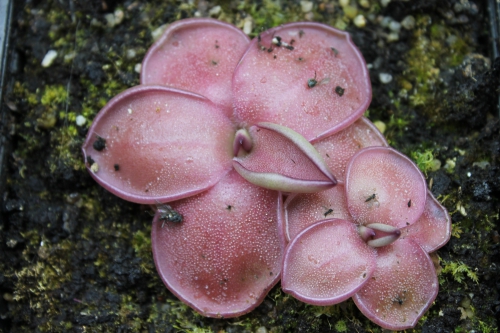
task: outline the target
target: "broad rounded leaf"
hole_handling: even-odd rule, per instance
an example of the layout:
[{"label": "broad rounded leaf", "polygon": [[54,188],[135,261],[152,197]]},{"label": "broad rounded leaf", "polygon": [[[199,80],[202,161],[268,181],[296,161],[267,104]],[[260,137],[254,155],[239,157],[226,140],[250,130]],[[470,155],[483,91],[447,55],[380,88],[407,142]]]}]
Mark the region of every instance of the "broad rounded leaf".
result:
[{"label": "broad rounded leaf", "polygon": [[251,125],[264,121],[275,123],[288,127],[298,132],[308,140],[319,139],[348,126],[361,116],[371,102],[371,85],[368,71],[362,55],[352,42],[348,34],[322,24],[302,22],[288,24],[268,30],[253,40],[235,71],[233,79],[233,91],[235,99],[235,118]]},{"label": "broad rounded leaf", "polygon": [[295,238],[302,230],[320,220],[332,218],[351,220],[350,214],[347,208],[344,184],[338,184],[330,189],[316,193],[296,194],[289,195],[284,204],[285,213],[285,234],[288,241]]},{"label": "broad rounded leaf", "polygon": [[159,40],[150,48],[143,61],[141,69],[141,84],[161,84],[183,89],[203,95],[211,100],[225,111],[228,116],[232,114],[232,100],[231,81],[235,67],[249,44],[249,39],[243,32],[232,25],[217,20],[206,18],[196,18],[178,21],[170,25]]},{"label": "broad rounded leaf", "polygon": [[345,177],[345,182],[347,198],[347,205],[354,220],[361,224],[381,223],[401,228],[414,223],[420,216],[424,209],[427,191],[424,177],[415,164],[405,156],[391,148],[381,147],[369,147],[361,150],[353,156],[348,165]]},{"label": "broad rounded leaf", "polygon": [[285,252],[282,277],[282,289],[296,298],[304,302],[315,305],[332,305],[343,301],[349,298],[363,286],[370,278],[375,268],[376,251],[364,242],[358,234],[356,226],[350,221],[338,219],[322,220],[312,225],[304,230],[290,242]]},{"label": "broad rounded leaf", "polygon": [[432,252],[445,245],[449,240],[451,236],[451,219],[447,211],[434,197],[430,191],[428,191],[424,212],[418,220],[411,225],[401,229],[401,236],[411,238],[417,242],[425,251]]},{"label": "broad rounded leaf", "polygon": [[419,319],[431,305],[438,293],[438,282],[433,263],[427,253],[416,243],[408,238],[398,240],[392,244],[378,249],[377,267],[370,280],[353,296],[353,300],[364,315],[371,320],[384,328],[394,330],[401,330],[414,327]]},{"label": "broad rounded leaf", "polygon": [[212,103],[204,97],[183,91],[161,86],[149,86],[145,85],[128,89],[115,97],[102,109],[94,120],[82,149],[90,172],[94,179],[109,191],[123,199],[139,203],[154,203],[174,200],[196,194],[212,186],[231,169],[232,147],[234,129],[228,118]]},{"label": "broad rounded leaf", "polygon": [[313,145],[318,151],[324,159],[329,168],[332,170],[337,180],[343,181],[347,165],[351,157],[358,151],[363,148],[371,146],[389,146],[383,136],[373,124],[366,117],[362,117],[350,126],[341,131],[336,133],[321,140],[313,142]]},{"label": "broad rounded leaf", "polygon": [[266,190],[247,183],[233,170],[214,187],[199,195],[171,203],[171,208],[183,216],[183,222],[177,223],[159,220],[157,215],[153,223],[152,234],[152,242],[153,254],[158,273],[170,291],[190,306],[205,316],[214,317],[235,317],[248,312],[260,304],[271,287],[279,280],[282,257],[282,236],[279,232],[277,217],[277,205],[281,197],[278,192]]}]

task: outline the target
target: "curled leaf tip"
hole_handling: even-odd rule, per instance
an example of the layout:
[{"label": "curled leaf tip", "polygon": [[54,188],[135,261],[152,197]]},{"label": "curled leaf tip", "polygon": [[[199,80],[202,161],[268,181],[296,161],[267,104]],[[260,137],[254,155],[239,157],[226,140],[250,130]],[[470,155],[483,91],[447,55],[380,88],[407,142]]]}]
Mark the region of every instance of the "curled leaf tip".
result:
[{"label": "curled leaf tip", "polygon": [[[337,181],[320,155],[306,139],[296,132],[286,127],[270,123],[261,123],[246,130],[240,130],[236,135],[233,147],[235,154],[232,164],[241,176],[252,183],[265,188],[286,192],[303,193],[310,193],[324,190],[336,185]],[[241,154],[241,147],[249,154]]]},{"label": "curled leaf tip", "polygon": [[251,183],[267,189],[280,191],[290,193],[313,193],[322,191],[330,188],[336,185],[336,183],[326,180],[306,180],[296,179],[276,173],[270,173],[254,172],[247,169],[235,158],[233,161],[233,167],[242,177]]},{"label": "curled leaf tip", "polygon": [[367,225],[358,227],[358,232],[360,236],[369,246],[374,247],[381,247],[389,245],[396,241],[401,235],[401,230],[395,227],[386,224],[380,223],[372,223]]},{"label": "curled leaf tip", "polygon": [[253,143],[249,133],[245,128],[238,130],[235,135],[235,138],[233,144],[233,150],[234,156],[238,156],[238,152],[239,153],[242,147],[244,151],[248,152],[252,149]]}]

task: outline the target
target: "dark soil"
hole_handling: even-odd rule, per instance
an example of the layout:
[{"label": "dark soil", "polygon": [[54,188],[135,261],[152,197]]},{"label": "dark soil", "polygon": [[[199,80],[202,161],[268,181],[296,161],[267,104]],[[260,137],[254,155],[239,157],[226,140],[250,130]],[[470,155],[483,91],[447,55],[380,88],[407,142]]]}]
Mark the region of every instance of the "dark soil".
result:
[{"label": "dark soil", "polygon": [[[45,1],[19,1],[15,4],[7,75],[1,107],[6,121],[1,124],[1,135],[7,138],[6,164],[1,166],[0,279],[0,332],[256,332],[383,332],[380,328],[365,318],[350,301],[331,307],[308,306],[282,293],[277,285],[262,304],[248,315],[230,320],[203,318],[177,300],[163,285],[155,271],[150,248],[151,217],[146,207],[126,202],[107,192],[94,182],[85,169],[80,150],[89,123],[106,101],[124,89],[140,82],[134,69],[152,43],[151,31],[164,24],[199,13],[205,17],[216,4],[200,0],[191,5],[173,1],[110,1],[49,0]],[[314,1],[313,13],[303,14],[299,1],[275,3],[266,0],[251,2],[226,0],[220,2],[221,11],[214,16],[239,25],[248,13],[255,19],[254,32],[289,21],[309,18],[332,25],[344,24],[370,65],[373,89],[373,99],[368,116],[372,121],[381,120],[387,127],[385,133],[391,145],[414,159],[427,152],[442,163],[441,169],[425,172],[433,193],[449,210],[453,223],[453,235],[449,243],[438,251],[440,262],[440,291],[435,303],[412,332],[498,332],[500,311],[500,251],[499,218],[500,196],[500,126],[499,121],[500,59],[490,59],[487,9],[484,2],[463,0],[429,1],[392,1],[386,8],[372,0],[367,8],[358,5],[358,12],[368,17],[366,27],[356,28],[336,2]],[[389,42],[390,29],[383,26],[382,17],[390,17],[399,23],[409,15],[415,18],[415,25],[409,29],[402,28],[397,40]],[[125,15],[122,22],[111,27],[105,17],[119,9]],[[45,55],[50,49],[58,50],[58,56],[49,68],[40,66]],[[390,73],[394,79],[386,84],[381,83],[379,73]],[[76,115],[85,115],[88,124],[76,126]]]}]

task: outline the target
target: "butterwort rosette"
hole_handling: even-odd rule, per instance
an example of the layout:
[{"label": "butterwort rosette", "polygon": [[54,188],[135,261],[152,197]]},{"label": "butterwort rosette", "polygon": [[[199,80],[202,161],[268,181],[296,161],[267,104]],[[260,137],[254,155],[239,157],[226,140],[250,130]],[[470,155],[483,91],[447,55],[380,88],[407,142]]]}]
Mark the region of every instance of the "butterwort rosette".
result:
[{"label": "butterwort rosette", "polygon": [[[171,24],[146,55],[142,64],[141,85],[128,89],[112,99],[98,114],[89,130],[83,151],[90,174],[101,185],[119,197],[137,203],[157,205],[158,211],[153,221],[152,236],[153,255],[158,272],[170,291],[202,315],[214,317],[233,317],[248,312],[261,303],[270,288],[279,281],[285,244],[284,229],[281,225],[282,193],[315,193],[333,188],[338,183],[330,166],[334,161],[343,167],[344,157],[321,154],[321,144],[328,146],[328,138],[349,132],[350,125],[370,131],[374,129],[362,115],[371,101],[371,88],[368,72],[363,58],[346,33],[318,23],[292,23],[263,32],[252,40],[232,25],[211,19],[187,19]],[[346,146],[362,147],[346,139]]]},{"label": "butterwort rosette", "polygon": [[[448,214],[427,189],[424,177],[413,162],[403,155],[381,142],[379,147],[368,147],[357,150],[350,143],[345,150],[351,157],[346,165],[342,181],[334,188],[314,194],[297,194],[289,196],[284,206],[285,233],[289,243],[285,252],[282,280],[282,289],[304,302],[316,305],[333,305],[352,297],[361,312],[371,320],[386,329],[401,330],[413,327],[430,306],[438,293],[438,282],[434,266],[429,254],[444,245],[450,238],[451,222]],[[326,142],[317,143],[318,148],[327,154],[335,145],[345,147],[346,139],[332,137]]]}]

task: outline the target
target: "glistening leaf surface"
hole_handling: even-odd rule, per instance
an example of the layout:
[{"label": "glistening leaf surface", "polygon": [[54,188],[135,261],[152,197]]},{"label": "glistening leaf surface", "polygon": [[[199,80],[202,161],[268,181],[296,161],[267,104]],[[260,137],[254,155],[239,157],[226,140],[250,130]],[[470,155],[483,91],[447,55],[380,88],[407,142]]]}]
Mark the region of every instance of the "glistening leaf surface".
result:
[{"label": "glistening leaf surface", "polygon": [[381,223],[401,228],[414,223],[423,212],[427,193],[425,179],[415,164],[405,156],[393,149],[384,147],[369,147],[361,150],[353,156],[348,165],[345,177],[345,183],[348,208],[354,220],[360,224]]},{"label": "glistening leaf surface", "polygon": [[425,251],[432,252],[445,245],[449,240],[451,236],[451,219],[447,211],[434,197],[430,191],[428,191],[424,212],[416,222],[408,226],[401,229],[401,236],[411,238],[417,242]]},{"label": "glistening leaf surface", "polygon": [[[237,120],[246,122],[251,125],[264,121],[275,123],[291,128],[310,140],[322,138],[351,124],[366,110],[371,100],[371,87],[369,75],[362,55],[352,42],[348,34],[321,24],[301,22],[288,24],[268,30],[252,41],[235,71],[233,79],[233,91],[235,99],[235,116]],[[279,36],[281,46],[276,42]]]},{"label": "glistening leaf surface", "polygon": [[249,44],[249,39],[243,32],[232,25],[217,20],[196,18],[179,21],[171,24],[157,42],[150,48],[143,61],[141,69],[141,84],[159,84],[187,90],[200,94],[211,100],[225,111],[227,116],[232,115],[232,100],[231,81],[235,67]]},{"label": "glistening leaf surface", "polygon": [[[149,86],[145,85],[128,89],[111,100],[99,113],[90,129],[83,147],[83,151],[89,168],[95,163],[99,170],[90,171],[92,176],[104,187],[116,195],[126,200],[139,203],[154,203],[174,200],[198,193],[213,185],[231,169],[232,143],[234,132],[232,124],[215,105],[202,96],[161,86]],[[99,137],[105,140],[105,148],[99,151],[92,146]]]},{"label": "glistening leaf surface", "polygon": [[350,297],[369,280],[375,268],[375,261],[376,255],[375,250],[367,245],[358,234],[356,227],[351,221],[336,219],[319,221],[304,230],[290,242],[286,250],[283,267],[282,286],[284,291],[291,294],[296,298],[310,304],[317,305],[332,305],[343,301]]},{"label": "glistening leaf surface", "polygon": [[353,300],[364,315],[371,320],[384,328],[394,330],[401,330],[414,327],[419,319],[431,305],[438,293],[438,283],[436,273],[432,262],[429,256],[417,243],[410,239],[400,239],[392,244],[378,249],[377,266],[372,278],[353,296]]},{"label": "glistening leaf surface", "polygon": [[279,232],[277,213],[278,200],[282,200],[278,192],[266,190],[248,183],[233,170],[215,186],[202,194],[179,201],[171,203],[171,207],[183,215],[183,223],[163,223],[155,217],[152,230],[152,242],[153,254],[157,270],[167,287],[179,298],[205,316],[214,317],[235,317],[248,312],[260,304],[271,287],[279,280],[282,257],[282,236]]}]

